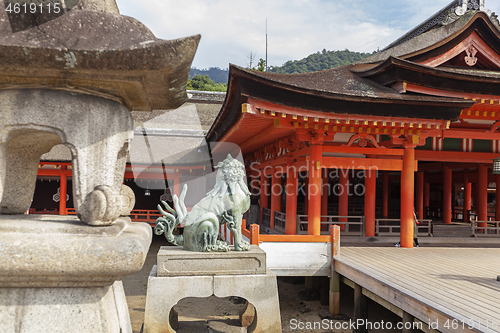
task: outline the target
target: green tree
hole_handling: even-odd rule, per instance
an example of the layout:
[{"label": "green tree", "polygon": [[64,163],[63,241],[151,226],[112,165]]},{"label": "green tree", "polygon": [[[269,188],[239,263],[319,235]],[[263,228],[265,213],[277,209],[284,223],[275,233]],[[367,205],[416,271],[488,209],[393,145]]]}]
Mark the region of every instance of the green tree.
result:
[{"label": "green tree", "polygon": [[374,54],[366,53],[352,52],[347,49],[340,51],[328,51],[324,49],[320,52],[316,52],[301,60],[287,61],[284,65],[277,67],[272,66],[268,70],[269,72],[285,74],[299,73],[303,73],[329,69],[334,67],[343,66],[363,59]]},{"label": "green tree", "polygon": [[188,80],[187,87],[185,87],[189,90],[212,91],[218,91],[223,92],[227,91],[227,84],[223,83],[216,83],[211,79],[210,79],[208,75],[197,75],[193,77],[194,78]]},{"label": "green tree", "polygon": [[261,72],[265,72],[266,70],[266,61],[264,59],[260,58],[259,63],[258,63],[256,68],[253,68],[256,70]]}]

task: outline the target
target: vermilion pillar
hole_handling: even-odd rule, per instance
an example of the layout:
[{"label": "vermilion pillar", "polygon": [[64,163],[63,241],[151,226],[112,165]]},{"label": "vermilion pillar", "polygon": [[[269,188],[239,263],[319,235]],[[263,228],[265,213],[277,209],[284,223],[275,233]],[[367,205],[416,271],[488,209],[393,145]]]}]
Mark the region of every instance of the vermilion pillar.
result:
[{"label": "vermilion pillar", "polygon": [[270,228],[274,228],[274,212],[276,211],[280,211],[281,207],[281,190],[282,192],[281,183],[281,175],[278,174],[276,168],[273,171],[271,186],[271,205]]},{"label": "vermilion pillar", "polygon": [[322,178],[321,173],[322,147],[319,145],[311,145],[311,161],[309,169],[308,199],[308,235],[320,235],[321,223],[321,194]]},{"label": "vermilion pillar", "polygon": [[496,174],[498,175],[495,175],[496,187],[495,199],[496,203],[495,218],[496,221],[500,221],[500,175]]},{"label": "vermilion pillar", "polygon": [[413,221],[414,199],[414,180],[415,162],[414,157],[415,153],[413,148],[406,148],[404,152],[403,161],[403,168],[401,174],[401,205],[400,209],[401,215],[400,247],[413,248],[413,230],[414,225]]},{"label": "vermilion pillar", "polygon": [[468,223],[469,219],[468,212],[470,211],[472,207],[471,203],[472,191],[472,185],[468,177],[464,175],[464,182],[463,203],[463,221]]},{"label": "vermilion pillar", "polygon": [[60,191],[59,196],[60,194],[59,207],[59,215],[67,215],[66,199],[67,195],[67,176],[66,174],[67,166],[63,165],[62,167],[61,165],[61,171],[62,170],[60,178]]},{"label": "vermilion pillar", "polygon": [[364,204],[365,226],[365,236],[370,237],[375,237],[375,211],[376,189],[376,172],[369,170],[365,170],[365,183]]},{"label": "vermilion pillar", "polygon": [[415,173],[415,177],[416,175],[415,184],[415,209],[418,214],[419,218],[423,218],[424,214],[424,173],[420,171]]},{"label": "vermilion pillar", "polygon": [[261,208],[268,208],[268,201],[269,193],[268,184],[269,180],[264,173],[262,173],[261,178],[261,183],[260,202]]},{"label": "vermilion pillar", "polygon": [[389,195],[389,181],[388,172],[383,170],[382,175],[382,217],[387,219],[388,215]]},{"label": "vermilion pillar", "polygon": [[[477,192],[478,190],[477,196],[478,200],[477,201],[477,213],[479,221],[487,221],[488,218],[487,213],[487,196],[488,174],[488,169],[485,165],[481,164],[478,167],[478,181]],[[480,227],[486,227],[486,223],[485,222],[477,224]]]},{"label": "vermilion pillar", "polygon": [[451,224],[452,214],[452,170],[448,167],[444,167],[443,174],[443,222],[447,224]]},{"label": "vermilion pillar", "polygon": [[[338,207],[339,211],[338,215],[343,216],[348,216],[348,210],[349,188],[349,177],[348,172],[344,172],[347,170],[340,170],[339,181],[339,187],[338,191],[339,195],[339,202]],[[345,224],[340,224],[340,230],[345,230]],[[347,218],[340,218],[339,221],[342,222],[347,222]]]},{"label": "vermilion pillar", "polygon": [[297,186],[298,180],[297,173],[294,166],[288,166],[287,174],[286,197],[286,212],[285,235],[292,235],[296,234],[296,226],[297,204]]},{"label": "vermilion pillar", "polygon": [[[323,169],[322,186],[322,190],[321,211],[321,215],[324,216],[328,215],[328,205],[329,189],[329,185],[328,181],[329,181],[328,173],[328,169]],[[323,217],[325,218],[322,218],[322,221],[327,221],[327,217]],[[324,229],[323,231],[328,231],[328,229]]]}]

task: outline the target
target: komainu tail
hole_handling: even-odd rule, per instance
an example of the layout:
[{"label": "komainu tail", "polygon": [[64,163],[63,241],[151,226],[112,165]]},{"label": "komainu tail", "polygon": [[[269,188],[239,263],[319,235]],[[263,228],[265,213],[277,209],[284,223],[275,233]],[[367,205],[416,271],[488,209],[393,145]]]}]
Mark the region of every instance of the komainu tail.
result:
[{"label": "komainu tail", "polygon": [[167,241],[175,245],[182,246],[184,242],[182,235],[173,235],[174,229],[185,219],[187,214],[187,210],[184,203],[184,199],[186,195],[187,189],[187,185],[184,186],[179,199],[176,194],[173,197],[174,206],[175,210],[170,207],[164,200],[160,202],[165,206],[166,212],[158,203],[158,210],[163,215],[156,220],[156,225],[154,231],[156,235],[160,235],[164,234]]}]

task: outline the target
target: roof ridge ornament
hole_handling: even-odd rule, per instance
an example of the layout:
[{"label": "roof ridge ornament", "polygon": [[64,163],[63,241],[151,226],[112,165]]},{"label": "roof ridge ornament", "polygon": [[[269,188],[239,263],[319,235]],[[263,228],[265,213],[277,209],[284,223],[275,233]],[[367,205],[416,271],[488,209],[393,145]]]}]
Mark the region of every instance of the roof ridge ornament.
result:
[{"label": "roof ridge ornament", "polygon": [[458,0],[458,5],[447,12],[444,18],[440,24],[444,26],[454,22],[466,13],[472,11],[481,11],[487,14],[496,27],[500,30],[500,23],[496,14],[490,10],[485,8],[484,3],[485,5],[485,0]]},{"label": "roof ridge ornament", "polygon": [[490,16],[491,16],[491,10],[485,9],[484,4],[485,0],[460,0],[459,4],[455,9],[455,13],[459,16],[465,15],[464,14],[469,11],[476,10],[477,10],[485,12]]}]

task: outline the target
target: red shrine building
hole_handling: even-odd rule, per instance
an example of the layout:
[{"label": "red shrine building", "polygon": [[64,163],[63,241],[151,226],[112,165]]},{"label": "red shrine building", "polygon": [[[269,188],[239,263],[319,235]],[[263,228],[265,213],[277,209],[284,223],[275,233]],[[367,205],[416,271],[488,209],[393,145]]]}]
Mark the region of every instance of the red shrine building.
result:
[{"label": "red shrine building", "polygon": [[[413,247],[414,211],[422,218],[436,222],[435,231],[453,232],[452,222],[469,222],[471,218],[476,218],[474,234],[489,232],[489,220],[500,221],[500,207],[495,189],[499,187],[500,177],[492,174],[492,161],[500,155],[500,26],[495,15],[483,8],[483,1],[477,1],[477,9],[459,1],[453,3],[379,53],[354,64],[319,72],[287,75],[252,71],[235,66],[230,67],[228,92],[223,107],[207,135],[207,141],[234,143],[240,147],[246,164],[252,190],[260,192],[260,205],[269,216],[269,229],[287,235],[293,235],[303,232],[313,236],[328,233],[328,224],[340,224],[344,233],[359,227],[361,236],[371,237],[377,235],[379,229],[396,219],[402,247]],[[493,231],[498,233],[499,224],[493,221]],[[361,218],[351,223],[354,214]]]},{"label": "red shrine building", "polygon": [[[146,216],[134,220],[154,222],[156,215],[152,214],[159,200],[180,193],[181,179],[200,179],[212,169],[206,158],[189,158],[204,150],[206,156],[227,155],[228,149],[234,156],[241,153],[246,166],[250,189],[260,196],[262,227],[271,233],[282,234],[285,241],[288,236],[303,234],[322,239],[332,224],[340,224],[343,235],[379,236],[384,233],[400,235],[402,247],[413,247],[414,211],[423,222],[418,231],[449,236],[465,231],[465,236],[500,233],[499,176],[492,174],[493,160],[500,156],[500,26],[495,14],[485,9],[483,0],[457,0],[377,54],[357,63],[324,71],[304,74],[273,74],[230,66],[228,92],[219,113],[196,107],[206,131],[173,128],[151,129],[136,127],[136,137],[144,140],[143,156],[128,164],[125,183],[133,188],[137,199],[136,210]],[[40,164],[39,178],[55,177],[62,182],[55,196],[59,199],[70,195],[71,166],[68,158],[60,157],[57,163],[46,160]],[[202,140],[204,135],[207,143],[193,149],[194,155],[178,152],[179,159],[174,161],[156,158],[152,147],[157,138],[171,136],[162,149],[179,150],[190,140]],[[63,215],[72,211],[61,199],[55,212]],[[48,205],[36,191],[34,202],[38,208]],[[198,184],[200,194],[210,187]],[[205,101],[213,110],[214,103]],[[165,124],[177,124],[169,120]]]}]

